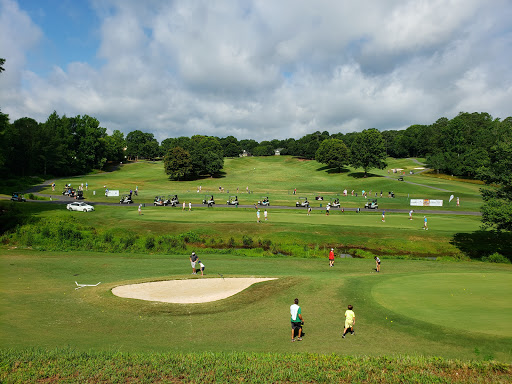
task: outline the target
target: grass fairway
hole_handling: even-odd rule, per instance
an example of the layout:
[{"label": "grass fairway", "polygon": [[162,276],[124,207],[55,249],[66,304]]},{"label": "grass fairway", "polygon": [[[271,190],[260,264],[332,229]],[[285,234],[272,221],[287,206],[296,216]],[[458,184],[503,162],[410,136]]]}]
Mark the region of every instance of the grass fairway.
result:
[{"label": "grass fairway", "polygon": [[373,288],[373,296],[380,304],[398,314],[431,323],[464,331],[484,333],[490,335],[512,337],[512,303],[510,299],[512,293],[511,274],[488,272],[463,273],[419,274],[391,279]]},{"label": "grass fairway", "polygon": [[[415,319],[420,309],[433,311],[431,319],[452,316],[454,322],[467,323],[468,310],[447,313],[445,308],[431,305],[431,299],[424,299],[421,284],[415,286],[418,308],[406,314],[382,306],[383,301],[373,295],[384,287],[400,283],[398,279],[410,279],[447,274],[466,281],[476,272],[490,276],[502,276],[510,281],[512,266],[478,263],[460,263],[432,261],[384,260],[381,274],[373,273],[373,260],[357,259],[338,259],[334,268],[328,268],[327,260],[292,258],[247,258],[234,255],[199,254],[207,269],[207,278],[217,278],[220,272],[226,277],[277,277],[277,280],[257,284],[230,298],[212,303],[185,305],[158,303],[116,297],[110,291],[114,286],[129,283],[191,277],[188,255],[106,254],[87,252],[43,252],[5,248],[0,251],[0,305],[0,344],[16,349],[70,347],[79,351],[96,350],[131,352],[214,352],[331,353],[343,355],[417,355],[464,359],[495,359],[505,362],[512,362],[512,339],[509,334],[482,334],[481,329],[461,328]],[[305,320],[306,337],[302,343],[290,343],[289,307],[295,297],[299,297]],[[348,304],[353,304],[357,319],[356,335],[341,339],[344,312]],[[494,300],[496,292],[477,290],[481,301],[493,301],[495,310],[503,312],[503,321],[511,320],[509,303]],[[98,286],[75,290],[74,281],[89,284],[102,283]],[[493,316],[489,316],[487,323],[491,329],[496,330]],[[483,306],[476,302],[474,310],[479,311]],[[502,297],[510,297],[503,288]]]},{"label": "grass fairway", "polygon": [[[478,211],[482,202],[479,189],[482,185],[458,181],[453,178],[438,178],[416,173],[409,176],[409,171],[419,166],[411,159],[388,159],[388,167],[383,170],[372,170],[366,179],[360,169],[348,168],[338,173],[313,160],[305,160],[290,156],[268,156],[225,159],[223,174],[219,177],[209,177],[191,181],[170,181],[164,171],[162,162],[141,162],[124,164],[115,172],[105,172],[67,178],[57,181],[57,187],[54,193],[49,186],[42,192],[49,195],[61,193],[65,183],[71,183],[75,188],[81,183],[89,183],[88,191],[84,191],[85,198],[94,201],[116,201],[115,197],[105,198],[104,193],[104,185],[111,190],[119,190],[121,195],[138,186],[140,195],[134,198],[136,203],[152,203],[156,195],[178,194],[181,201],[200,203],[206,194],[213,194],[218,204],[224,205],[229,195],[238,195],[241,205],[250,205],[256,203],[263,196],[269,196],[271,205],[295,205],[297,197],[306,197],[318,208],[319,203],[314,201],[315,196],[322,195],[328,202],[330,198],[339,197],[343,207],[363,207],[366,201],[361,194],[362,190],[370,192],[373,199],[378,192],[379,206],[383,209],[398,208],[405,209],[409,208],[409,198],[432,199],[444,199],[444,209],[456,209],[454,200],[448,202],[450,195],[459,196],[461,204],[460,210]],[[405,182],[397,181],[398,175],[387,171],[393,168],[400,168],[406,170]],[[391,191],[395,192],[396,198],[388,200],[387,195]],[[342,191],[346,188],[350,196],[342,197]],[[224,188],[224,193],[219,193],[219,187]],[[350,195],[353,189],[358,197]],[[298,196],[292,194],[296,187]],[[201,193],[196,192],[201,185]],[[252,194],[246,193],[247,187]],[[380,198],[381,190],[384,197]]]}]

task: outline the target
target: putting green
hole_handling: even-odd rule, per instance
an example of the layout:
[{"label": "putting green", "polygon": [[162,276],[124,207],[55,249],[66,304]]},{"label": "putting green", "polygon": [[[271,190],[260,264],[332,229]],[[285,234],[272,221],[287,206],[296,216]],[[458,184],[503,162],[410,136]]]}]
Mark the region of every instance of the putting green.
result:
[{"label": "putting green", "polygon": [[471,332],[480,332],[488,334],[512,337],[512,299],[512,275],[508,273],[485,273],[452,273],[420,274],[391,279],[375,286],[372,291],[373,297],[383,306],[401,315],[439,325]]}]

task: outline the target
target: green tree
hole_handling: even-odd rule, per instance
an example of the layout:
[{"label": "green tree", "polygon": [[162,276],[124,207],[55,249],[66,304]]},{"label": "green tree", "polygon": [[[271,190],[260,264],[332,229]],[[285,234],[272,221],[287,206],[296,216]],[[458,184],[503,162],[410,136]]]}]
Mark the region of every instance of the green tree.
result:
[{"label": "green tree", "polygon": [[207,174],[211,176],[218,174],[223,167],[224,161],[224,154],[223,149],[216,137],[204,136],[200,135],[196,135],[191,138],[191,147],[190,152],[193,171],[197,176]]},{"label": "green tree", "polygon": [[123,132],[115,129],[112,135],[105,137],[105,149],[106,153],[107,161],[120,162],[124,161],[126,143]]},{"label": "green tree", "polygon": [[164,157],[164,168],[167,175],[169,175],[170,179],[177,180],[182,180],[190,177],[193,173],[192,163],[190,153],[184,149],[180,147],[172,147],[167,153]]},{"label": "green tree", "polygon": [[137,160],[141,158],[151,159],[156,157],[159,155],[160,149],[158,142],[154,137],[152,133],[145,133],[139,130],[136,130],[129,133],[126,137],[126,142],[127,146],[126,155],[131,158]]},{"label": "green tree", "polygon": [[386,160],[386,150],[384,141],[380,132],[374,128],[373,128],[362,131],[359,135],[358,134],[352,143],[351,148],[351,164],[356,168],[363,168],[366,178],[367,174],[367,171],[373,168],[384,169],[387,165]]},{"label": "green tree", "polygon": [[241,152],[242,152],[242,148],[239,143],[237,139],[233,136],[228,136],[225,138],[218,139],[224,151],[224,157],[238,157]]},{"label": "green tree", "polygon": [[316,153],[315,158],[318,162],[325,164],[331,168],[337,168],[340,173],[342,168],[349,164],[349,151],[343,141],[338,139],[326,139],[320,144],[319,148]]},{"label": "green tree", "polygon": [[84,174],[94,169],[102,169],[106,161],[105,141],[106,133],[106,129],[99,126],[99,121],[95,118],[87,115],[81,116],[79,115],[72,119],[72,133],[74,140],[75,155],[73,159],[74,169],[74,173],[80,174]]},{"label": "green tree", "polygon": [[494,228],[499,231],[503,230],[512,231],[512,137],[509,137],[507,141],[500,142],[490,150],[490,165],[480,169],[479,176],[488,184],[494,184],[498,186],[497,188],[482,188],[481,191],[484,203],[481,209],[483,226],[489,228]]}]

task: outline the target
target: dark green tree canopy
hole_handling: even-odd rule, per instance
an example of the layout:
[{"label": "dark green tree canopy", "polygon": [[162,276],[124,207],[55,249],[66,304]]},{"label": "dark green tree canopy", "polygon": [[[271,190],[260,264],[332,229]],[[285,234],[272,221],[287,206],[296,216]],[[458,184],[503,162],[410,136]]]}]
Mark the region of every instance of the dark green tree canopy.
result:
[{"label": "dark green tree canopy", "polygon": [[325,164],[330,167],[338,169],[338,172],[340,172],[342,168],[349,164],[350,158],[349,151],[348,149],[342,140],[333,138],[334,139],[327,139],[322,142],[319,148],[316,153],[315,159],[319,162]]},{"label": "dark green tree canopy", "polygon": [[481,167],[479,173],[480,177],[488,184],[494,184],[498,186],[497,188],[482,188],[481,191],[484,202],[485,202],[481,209],[482,213],[482,222],[484,227],[494,228],[498,230],[503,230],[512,231],[512,138],[508,138],[494,146],[490,152],[490,162],[488,166]]},{"label": "dark green tree canopy", "polygon": [[358,134],[352,143],[351,148],[351,164],[356,168],[363,168],[366,177],[366,175],[368,170],[373,169],[371,168],[384,169],[387,165],[386,160],[386,150],[384,141],[380,132],[374,128],[373,128],[362,131],[359,135]]},{"label": "dark green tree canopy", "polygon": [[192,163],[190,153],[184,149],[180,147],[174,147],[169,149],[167,153],[164,157],[164,168],[167,175],[169,175],[170,179],[177,180],[183,180],[189,178],[193,173]]}]

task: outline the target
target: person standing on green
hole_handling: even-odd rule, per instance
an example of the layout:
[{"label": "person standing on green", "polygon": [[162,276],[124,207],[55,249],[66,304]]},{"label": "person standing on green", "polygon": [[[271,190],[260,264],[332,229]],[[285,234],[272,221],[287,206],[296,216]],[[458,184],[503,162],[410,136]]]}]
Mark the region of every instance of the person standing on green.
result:
[{"label": "person standing on green", "polygon": [[342,337],[344,339],[348,329],[350,328],[352,336],[353,334],[354,336],[354,328],[353,328],[355,324],[355,314],[353,311],[353,306],[348,304],[348,308],[345,313],[345,326]]},{"label": "person standing on green", "polygon": [[298,327],[298,336],[297,340],[300,341],[302,340],[302,325],[304,321],[302,316],[301,313],[301,309],[298,303],[299,301],[297,297],[295,300],[294,298],[294,305],[293,303],[290,307],[291,319],[291,341],[294,342],[295,340],[295,331]]}]

